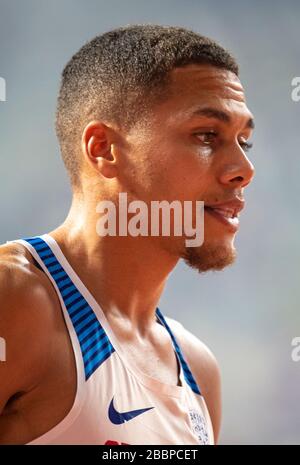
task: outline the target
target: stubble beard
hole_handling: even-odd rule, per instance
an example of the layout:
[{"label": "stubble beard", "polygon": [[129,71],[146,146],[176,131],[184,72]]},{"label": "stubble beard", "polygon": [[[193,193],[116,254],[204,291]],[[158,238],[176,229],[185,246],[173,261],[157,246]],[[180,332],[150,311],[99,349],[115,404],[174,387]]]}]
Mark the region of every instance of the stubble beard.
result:
[{"label": "stubble beard", "polygon": [[205,244],[205,242],[199,247],[185,247],[184,251],[181,257],[188,266],[196,270],[200,273],[203,273],[209,271],[218,271],[222,270],[226,267],[231,265],[235,262],[237,254],[236,249],[232,246],[228,246],[212,244]]}]

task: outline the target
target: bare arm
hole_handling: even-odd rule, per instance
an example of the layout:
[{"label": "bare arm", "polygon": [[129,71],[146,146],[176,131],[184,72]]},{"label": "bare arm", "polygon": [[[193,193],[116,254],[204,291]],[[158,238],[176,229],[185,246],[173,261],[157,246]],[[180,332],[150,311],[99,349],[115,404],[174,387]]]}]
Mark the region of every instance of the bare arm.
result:
[{"label": "bare arm", "polygon": [[[47,366],[48,339],[47,317],[48,309],[42,304],[46,294],[31,270],[16,263],[0,256],[0,336],[5,340],[6,350],[6,361],[0,361],[0,443],[5,444],[9,437],[18,437],[19,432],[14,430],[16,424],[21,425],[22,421],[14,421],[17,415],[21,417],[22,413],[10,408],[12,398],[23,395],[34,389],[39,383]],[[24,419],[24,427],[26,427]]]}]

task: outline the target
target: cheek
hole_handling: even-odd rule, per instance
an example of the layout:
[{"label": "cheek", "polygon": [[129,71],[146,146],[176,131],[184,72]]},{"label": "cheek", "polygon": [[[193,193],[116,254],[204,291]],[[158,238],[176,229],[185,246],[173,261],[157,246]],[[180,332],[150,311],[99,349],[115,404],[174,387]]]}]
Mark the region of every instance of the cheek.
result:
[{"label": "cheek", "polygon": [[177,199],[188,200],[202,200],[201,196],[212,186],[213,180],[211,151],[209,147],[204,147],[205,150],[201,151],[180,151],[173,152],[173,157],[169,159],[167,164],[162,172],[164,183],[168,186],[168,190],[173,193],[173,197],[177,196]]},{"label": "cheek", "polygon": [[201,200],[208,188],[212,183],[212,159],[210,147],[189,146],[177,140],[171,144],[166,142],[166,140],[148,142],[141,150],[134,154],[126,168],[129,183],[131,190],[135,192],[137,198],[144,199],[171,200]]}]

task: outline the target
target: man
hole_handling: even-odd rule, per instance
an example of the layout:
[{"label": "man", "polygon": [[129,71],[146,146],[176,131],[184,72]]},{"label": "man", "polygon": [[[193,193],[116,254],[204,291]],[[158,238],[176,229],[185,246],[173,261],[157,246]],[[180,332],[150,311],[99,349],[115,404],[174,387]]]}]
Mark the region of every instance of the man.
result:
[{"label": "man", "polygon": [[[47,234],[10,242],[1,246],[0,284],[1,288],[0,333],[6,342],[7,358],[0,365],[0,442],[6,444],[212,444],[218,441],[221,411],[219,367],[211,351],[178,321],[165,317],[157,306],[168,276],[180,258],[200,272],[223,269],[235,260],[234,238],[238,228],[238,215],[243,206],[244,189],[252,179],[255,170],[246,155],[253,126],[253,117],[247,107],[235,60],[229,53],[213,41],[183,28],[152,25],[133,25],[119,28],[97,37],[82,47],[67,64],[63,72],[57,108],[56,127],[63,158],[71,180],[73,195],[71,208],[64,223]],[[139,200],[148,205],[153,201],[204,202],[204,243],[196,247],[186,247],[186,234],[154,235],[99,234],[99,202],[110,201],[118,208],[119,193],[126,193],[128,202]]]}]

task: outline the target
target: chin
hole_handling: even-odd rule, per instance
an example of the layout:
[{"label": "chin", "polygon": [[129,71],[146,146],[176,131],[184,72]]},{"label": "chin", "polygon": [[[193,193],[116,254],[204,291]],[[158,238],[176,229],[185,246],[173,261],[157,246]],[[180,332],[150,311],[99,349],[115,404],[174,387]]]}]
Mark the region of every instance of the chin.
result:
[{"label": "chin", "polygon": [[182,256],[181,257],[188,266],[195,269],[201,273],[209,271],[218,271],[222,270],[226,267],[232,265],[235,261],[237,254],[235,247],[233,245],[233,240],[226,243],[219,244],[217,243],[208,243],[204,242],[201,247],[186,247]]}]

